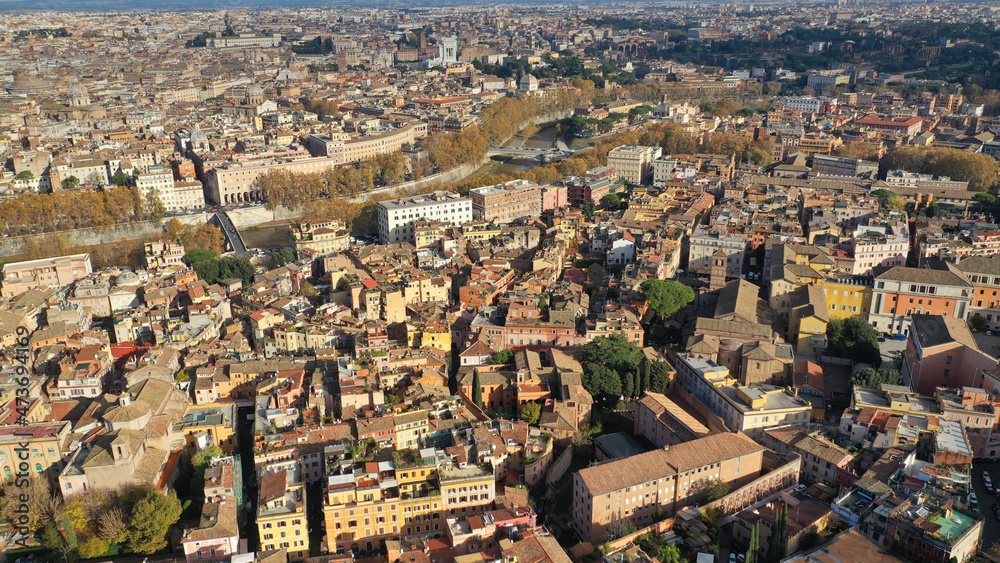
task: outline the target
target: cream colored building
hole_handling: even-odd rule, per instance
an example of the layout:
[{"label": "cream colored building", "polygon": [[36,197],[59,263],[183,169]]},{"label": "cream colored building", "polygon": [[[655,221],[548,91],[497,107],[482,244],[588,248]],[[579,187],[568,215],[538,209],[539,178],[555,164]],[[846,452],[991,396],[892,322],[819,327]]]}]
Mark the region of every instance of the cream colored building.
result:
[{"label": "cream colored building", "polygon": [[662,155],[662,149],[658,146],[623,145],[612,149],[608,154],[608,165],[614,167],[620,179],[628,181],[633,184],[642,184],[649,179],[653,171],[653,162]]}]

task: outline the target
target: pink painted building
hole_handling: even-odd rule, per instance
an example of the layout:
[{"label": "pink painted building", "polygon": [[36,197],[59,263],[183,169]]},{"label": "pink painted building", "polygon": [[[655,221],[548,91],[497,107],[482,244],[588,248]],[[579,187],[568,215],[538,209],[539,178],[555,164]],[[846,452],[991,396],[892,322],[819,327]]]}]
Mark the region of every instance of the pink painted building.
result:
[{"label": "pink painted building", "polygon": [[953,316],[914,314],[912,320],[902,367],[903,382],[917,392],[924,395],[933,395],[937,387],[961,388],[965,387],[980,388],[983,384],[985,372],[996,370],[998,362],[996,358],[980,350],[965,321]]},{"label": "pink painted building", "polygon": [[568,206],[568,188],[565,186],[547,186],[542,188],[542,211]]},{"label": "pink painted building", "polygon": [[199,527],[186,529],[181,541],[187,563],[199,561],[227,561],[235,554],[244,553],[240,546],[239,528],[237,518],[237,502],[234,496],[226,494],[207,497],[203,506]]}]

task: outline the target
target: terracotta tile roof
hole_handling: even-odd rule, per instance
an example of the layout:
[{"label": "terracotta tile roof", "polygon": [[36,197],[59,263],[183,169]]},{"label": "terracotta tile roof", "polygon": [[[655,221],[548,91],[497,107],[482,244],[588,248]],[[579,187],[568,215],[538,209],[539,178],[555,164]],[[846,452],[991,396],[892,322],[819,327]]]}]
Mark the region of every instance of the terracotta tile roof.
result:
[{"label": "terracotta tile roof", "polygon": [[701,467],[764,450],[764,448],[742,433],[725,433],[710,436],[673,446],[665,450],[656,450],[580,470],[578,474],[592,495],[605,494],[616,490],[676,474],[679,468],[694,468]]}]

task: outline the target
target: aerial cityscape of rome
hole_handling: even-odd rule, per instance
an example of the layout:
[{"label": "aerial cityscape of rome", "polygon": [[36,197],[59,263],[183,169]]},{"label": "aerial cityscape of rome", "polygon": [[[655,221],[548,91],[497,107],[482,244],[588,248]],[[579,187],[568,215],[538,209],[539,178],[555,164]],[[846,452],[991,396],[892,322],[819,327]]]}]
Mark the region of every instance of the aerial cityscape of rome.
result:
[{"label": "aerial cityscape of rome", "polygon": [[835,0],[511,2],[282,0],[275,3],[0,0],[0,563],[1000,563],[1000,2]]}]

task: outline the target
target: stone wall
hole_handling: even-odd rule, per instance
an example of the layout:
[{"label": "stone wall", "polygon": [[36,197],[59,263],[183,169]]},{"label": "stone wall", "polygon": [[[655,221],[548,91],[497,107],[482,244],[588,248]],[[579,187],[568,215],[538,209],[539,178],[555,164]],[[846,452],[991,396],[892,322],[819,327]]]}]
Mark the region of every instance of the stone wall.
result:
[{"label": "stone wall", "polygon": [[[42,234],[0,238],[0,257],[7,256],[15,256],[21,253],[26,241],[33,240],[40,243],[48,239],[60,236],[66,236],[70,247],[87,246],[131,240],[163,232],[164,226],[172,217],[157,223],[150,221],[129,222],[105,227],[98,227],[52,232]],[[174,217],[184,224],[202,224],[206,222],[213,216],[209,212],[189,215],[181,215]]]}]

